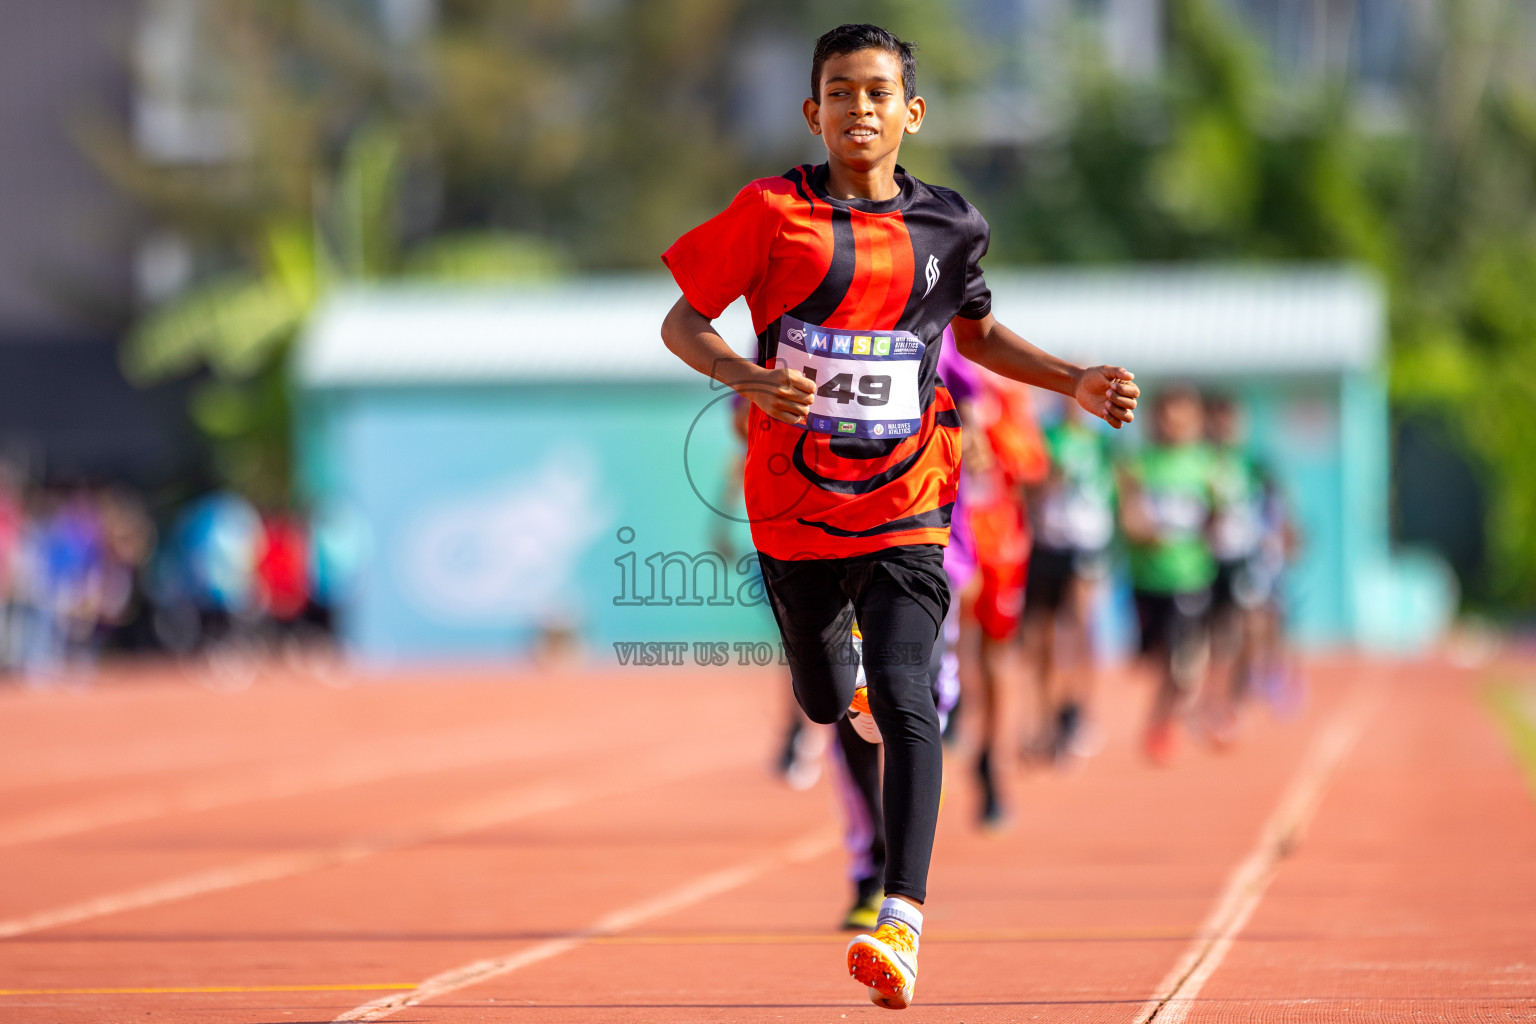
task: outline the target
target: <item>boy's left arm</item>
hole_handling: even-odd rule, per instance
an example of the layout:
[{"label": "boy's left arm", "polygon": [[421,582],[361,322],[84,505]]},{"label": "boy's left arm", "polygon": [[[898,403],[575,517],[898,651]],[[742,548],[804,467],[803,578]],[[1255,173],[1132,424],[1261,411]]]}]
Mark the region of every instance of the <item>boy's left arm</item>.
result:
[{"label": "boy's left arm", "polygon": [[1043,351],[998,322],[991,313],[979,319],[956,316],[951,324],[959,353],[974,362],[1006,377],[1073,397],[1084,410],[1104,420],[1117,429],[1133,420],[1139,389],[1133,382],[1133,374],[1123,367],[1106,365],[1081,368]]}]

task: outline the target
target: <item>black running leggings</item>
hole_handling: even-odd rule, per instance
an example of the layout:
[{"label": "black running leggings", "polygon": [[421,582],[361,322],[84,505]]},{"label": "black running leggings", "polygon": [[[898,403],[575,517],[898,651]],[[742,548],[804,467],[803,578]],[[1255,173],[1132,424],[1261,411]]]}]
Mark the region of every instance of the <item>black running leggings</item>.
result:
[{"label": "black running leggings", "polygon": [[855,689],[856,666],[851,644],[851,628],[856,617],[863,636],[863,659],[871,710],[883,737],[885,749],[883,804],[887,851],[884,891],[923,903],[940,802],[942,767],[940,726],[930,681],[929,661],[949,598],[940,554],[937,548],[929,566],[907,557],[889,565],[878,556],[843,559],[778,560],[761,555],[764,580],[784,640],[797,702],[813,722],[834,723],[846,714]]}]

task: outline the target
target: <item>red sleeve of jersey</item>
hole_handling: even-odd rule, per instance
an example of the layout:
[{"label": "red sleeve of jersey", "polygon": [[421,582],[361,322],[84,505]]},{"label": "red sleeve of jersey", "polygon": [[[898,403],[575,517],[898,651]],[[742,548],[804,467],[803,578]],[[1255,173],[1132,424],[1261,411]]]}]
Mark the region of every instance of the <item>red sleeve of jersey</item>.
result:
[{"label": "red sleeve of jersey", "polygon": [[766,271],[770,244],[768,205],[760,187],[754,182],[743,188],[723,212],[683,235],[662,256],[688,303],[701,314],[710,319],[716,318],[735,300],[748,292]]}]

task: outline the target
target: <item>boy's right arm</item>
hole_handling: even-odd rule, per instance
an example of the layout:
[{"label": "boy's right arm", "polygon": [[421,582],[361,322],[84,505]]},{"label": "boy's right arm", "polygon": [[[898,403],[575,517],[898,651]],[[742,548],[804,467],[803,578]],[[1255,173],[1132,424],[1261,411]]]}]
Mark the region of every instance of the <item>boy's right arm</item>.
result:
[{"label": "boy's right arm", "polygon": [[736,354],[715,329],[711,321],[692,307],[685,297],[679,297],[662,324],[661,335],[668,349],[697,371],[731,387],[772,417],[787,423],[800,424],[805,422],[815,393],[815,385],[800,372],[790,368],[766,369]]},{"label": "boy's right arm", "polygon": [[1129,370],[1116,366],[1077,367],[1036,347],[997,321],[992,313],[988,312],[978,319],[957,315],[951,322],[956,350],[961,355],[1007,378],[1060,393],[1073,399],[1086,411],[1104,420],[1116,429],[1133,421],[1139,390]]}]

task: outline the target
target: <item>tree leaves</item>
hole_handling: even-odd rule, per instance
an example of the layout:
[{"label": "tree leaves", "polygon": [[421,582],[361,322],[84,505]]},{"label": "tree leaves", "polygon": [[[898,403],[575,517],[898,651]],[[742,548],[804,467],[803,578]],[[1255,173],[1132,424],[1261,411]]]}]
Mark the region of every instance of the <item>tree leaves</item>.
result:
[{"label": "tree leaves", "polygon": [[1258,51],[1215,0],[1171,0],[1166,74],[1146,84],[1105,79],[1102,64],[1090,58],[1075,70],[1078,102],[1057,133],[1033,148],[999,191],[974,190],[994,219],[994,252],[999,258],[1054,262],[1240,259],[1353,261],[1371,266],[1390,288],[1391,392],[1396,408],[1432,412],[1449,420],[1489,490],[1487,579],[1462,581],[1471,600],[1528,606],[1536,601],[1536,442],[1536,376],[1536,189],[1536,95],[1528,71],[1536,61],[1536,14],[1527,7],[1477,0],[1438,6],[1446,22],[1436,52],[1398,97],[1407,105],[1398,124],[1362,125],[1349,82],[1271,77]]},{"label": "tree leaves", "polygon": [[126,343],[122,360],[125,373],[135,384],[146,385],[186,374],[204,365],[221,376],[234,378],[249,377],[271,360],[281,345],[289,340],[306,312],[290,290],[266,276],[235,274],[197,287],[139,322]]}]

